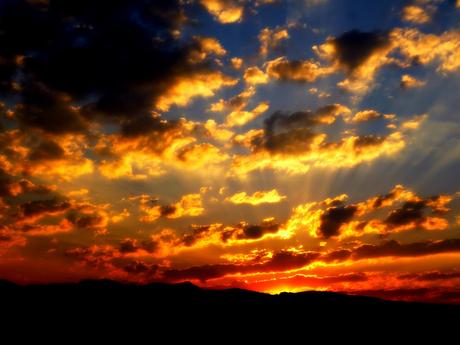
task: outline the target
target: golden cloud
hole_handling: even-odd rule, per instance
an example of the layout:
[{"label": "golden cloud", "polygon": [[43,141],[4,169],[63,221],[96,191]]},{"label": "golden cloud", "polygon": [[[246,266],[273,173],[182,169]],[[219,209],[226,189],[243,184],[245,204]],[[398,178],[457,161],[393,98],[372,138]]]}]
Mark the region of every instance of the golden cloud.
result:
[{"label": "golden cloud", "polygon": [[263,102],[256,106],[253,110],[249,111],[239,110],[234,111],[229,114],[226,119],[226,126],[230,127],[239,126],[243,126],[261,115],[266,112],[269,108],[269,103]]},{"label": "golden cloud", "polygon": [[200,0],[200,2],[220,23],[225,24],[233,23],[238,22],[242,19],[244,7],[239,1],[231,0]]},{"label": "golden cloud", "polygon": [[257,67],[253,66],[255,67],[251,67],[247,68],[245,72],[243,77],[246,83],[250,84],[251,85],[264,84],[268,83],[268,76],[261,70]]},{"label": "golden cloud", "polygon": [[302,82],[313,82],[319,78],[319,77],[327,75],[333,72],[333,69],[327,67],[323,67],[317,62],[313,60],[299,61],[290,61],[285,57],[278,57],[280,58],[266,62],[266,74],[272,78],[280,80],[288,80]]},{"label": "golden cloud", "polygon": [[237,193],[231,196],[226,198],[225,200],[235,204],[249,204],[254,206],[265,203],[277,203],[283,201],[287,196],[280,195],[276,189],[268,191],[258,191],[250,195],[244,192]]},{"label": "golden cloud", "polygon": [[431,18],[435,9],[432,7],[423,8],[419,6],[415,5],[410,5],[405,7],[404,7],[402,11],[402,18],[404,21],[413,23],[418,24],[425,24],[431,21]]},{"label": "golden cloud", "polygon": [[426,85],[426,82],[424,81],[419,80],[407,74],[403,74],[405,75],[402,75],[400,84],[402,88],[409,89],[409,88],[413,88],[422,87]]},{"label": "golden cloud", "polygon": [[396,131],[385,137],[374,137],[370,136],[366,137],[354,136],[345,137],[339,142],[333,143],[325,141],[327,135],[323,134],[316,135],[312,141],[308,144],[303,143],[300,148],[304,151],[294,155],[281,153],[271,153],[265,150],[254,152],[248,155],[235,155],[232,164],[232,173],[238,175],[245,175],[250,172],[256,170],[270,169],[292,174],[300,174],[308,172],[311,167],[335,168],[350,167],[366,162],[372,161],[380,157],[392,156],[406,146],[402,132]]},{"label": "golden cloud", "polygon": [[193,39],[195,43],[199,46],[199,49],[191,51],[189,55],[189,61],[192,63],[197,63],[206,60],[209,55],[222,56],[226,55],[227,52],[218,40],[212,37],[194,36]]},{"label": "golden cloud", "polygon": [[287,30],[288,29],[280,28],[271,29],[267,27],[260,31],[258,38],[260,43],[260,55],[264,57],[268,55],[270,51],[277,49],[283,41],[289,38],[289,34]]},{"label": "golden cloud", "polygon": [[172,219],[188,216],[193,217],[203,214],[204,210],[202,203],[202,198],[201,194],[187,194],[182,197],[179,201],[173,204],[161,206],[157,205],[152,206],[149,199],[141,199],[140,209],[144,214],[140,219],[140,221],[145,222],[153,222],[161,217]]},{"label": "golden cloud", "polygon": [[197,73],[187,76],[178,77],[173,84],[168,89],[165,94],[159,97],[156,103],[156,109],[163,111],[167,111],[172,105],[183,106],[188,105],[191,100],[196,97],[209,97],[214,96],[215,92],[226,86],[234,86],[237,82],[237,80],[229,77],[218,71],[205,71],[207,72]]},{"label": "golden cloud", "polygon": [[234,57],[230,59],[231,63],[231,64],[234,69],[238,70],[242,67],[244,62],[242,58],[236,57]]}]

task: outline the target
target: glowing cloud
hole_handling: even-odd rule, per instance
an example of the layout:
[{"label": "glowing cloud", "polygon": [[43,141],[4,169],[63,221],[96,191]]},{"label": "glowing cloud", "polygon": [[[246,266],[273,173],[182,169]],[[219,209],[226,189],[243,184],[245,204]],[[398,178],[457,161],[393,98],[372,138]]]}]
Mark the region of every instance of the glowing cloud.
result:
[{"label": "glowing cloud", "polygon": [[230,197],[226,198],[226,200],[235,204],[244,204],[257,205],[265,203],[277,203],[287,198],[284,196],[280,195],[276,189],[274,189],[270,191],[258,191],[250,195],[245,192],[236,193]]}]

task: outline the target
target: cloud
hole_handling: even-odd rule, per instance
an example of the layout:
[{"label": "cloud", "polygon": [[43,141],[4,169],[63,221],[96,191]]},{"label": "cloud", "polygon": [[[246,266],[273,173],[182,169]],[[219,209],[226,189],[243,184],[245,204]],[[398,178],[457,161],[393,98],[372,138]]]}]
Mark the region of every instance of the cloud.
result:
[{"label": "cloud", "polygon": [[[284,227],[290,238],[300,231],[306,230],[309,235],[315,238],[326,239],[335,237],[341,240],[352,237],[361,237],[367,234],[373,234],[386,235],[391,233],[416,229],[423,229],[427,231],[438,231],[447,229],[449,224],[444,215],[449,211],[446,205],[452,200],[452,196],[442,195],[422,198],[398,184],[387,194],[370,198],[364,201],[346,205],[347,195],[340,195],[334,198],[328,198],[321,202],[311,202],[294,207],[290,216]],[[387,207],[386,215],[380,210]]]},{"label": "cloud", "polygon": [[141,199],[140,210],[146,214],[139,219],[143,222],[152,222],[161,217],[172,219],[188,216],[194,217],[201,215],[204,211],[202,203],[202,196],[199,194],[186,194],[179,201],[173,204],[163,205],[151,205],[151,199]]},{"label": "cloud", "polygon": [[0,228],[0,257],[6,254],[10,248],[18,247],[22,247],[26,245],[27,244],[27,240],[25,236],[15,231],[5,227],[6,228]]},{"label": "cloud", "polygon": [[250,84],[248,85],[253,85],[264,84],[268,83],[268,76],[261,70],[258,67],[254,66],[246,69],[244,73],[243,77],[246,83]]},{"label": "cloud", "polygon": [[391,45],[387,34],[379,32],[362,32],[357,30],[353,30],[345,33],[336,38],[330,38],[325,45],[319,48],[321,53],[331,54],[339,65],[347,70],[348,72],[352,73],[370,61],[373,55],[379,52],[384,51]]},{"label": "cloud", "polygon": [[327,276],[323,276],[299,274],[287,277],[278,277],[275,279],[269,279],[265,280],[261,279],[248,284],[248,288],[252,290],[268,292],[273,292],[275,293],[279,291],[281,286],[281,290],[293,288],[296,291],[304,291],[307,289],[311,289],[324,287],[329,288],[335,285],[340,285],[344,283],[358,283],[367,282],[370,278],[364,273],[346,273],[343,274]]},{"label": "cloud", "polygon": [[236,80],[224,75],[223,73],[215,71],[217,72],[209,72],[199,73],[189,76],[177,78],[167,91],[162,95],[159,98],[156,104],[157,108],[162,111],[167,111],[172,105],[185,106],[189,103],[191,99],[198,96],[203,97],[209,97],[214,96],[215,92],[225,86],[233,86],[238,82]]},{"label": "cloud", "polygon": [[341,226],[352,220],[354,216],[357,212],[357,207],[353,205],[346,206],[336,206],[328,208],[320,217],[321,224],[318,229],[320,236],[318,237],[327,238],[339,235]]},{"label": "cloud", "polygon": [[432,19],[437,9],[436,5],[437,5],[441,2],[437,0],[415,0],[411,4],[404,7],[401,12],[402,20],[410,23],[417,24],[426,24],[432,21]]},{"label": "cloud", "polygon": [[382,116],[380,113],[375,110],[371,109],[367,110],[365,110],[357,112],[353,116],[346,119],[348,122],[357,123],[364,122],[372,120],[381,118]]},{"label": "cloud", "polygon": [[242,109],[246,107],[251,99],[255,94],[256,90],[254,86],[250,86],[237,95],[232,97],[228,100],[220,99],[215,103],[211,104],[209,111],[220,112],[226,110],[237,111]]},{"label": "cloud", "polygon": [[265,120],[265,129],[264,133],[265,137],[261,144],[270,152],[279,152],[294,153],[305,150],[308,150],[308,146],[314,144],[316,140],[320,140],[325,136],[313,132],[312,128],[320,124],[329,124],[333,123],[338,115],[342,113],[348,113],[349,109],[339,104],[333,104],[318,109],[316,112],[297,112],[290,114],[284,114],[281,112],[275,112]]},{"label": "cloud", "polygon": [[232,173],[243,175],[255,170],[270,169],[298,174],[307,172],[312,166],[321,167],[349,167],[400,151],[405,145],[405,136],[407,128],[400,130],[395,126],[389,134],[380,136],[370,134],[354,135],[349,132],[343,132],[343,137],[332,141],[328,140],[327,128],[334,123],[339,115],[343,115],[347,122],[351,122],[350,109],[340,104],[332,104],[318,109],[314,112],[304,111],[291,113],[275,112],[264,120],[264,131],[252,131],[234,137],[234,143],[248,148],[251,153],[235,155],[232,164]]},{"label": "cloud", "polygon": [[158,248],[159,244],[155,241],[151,239],[139,241],[136,239],[125,238],[120,244],[119,249],[121,253],[131,254],[129,253],[136,253],[140,250],[146,251],[148,253],[154,253]]},{"label": "cloud", "polygon": [[429,9],[425,9],[419,6],[414,5],[411,5],[404,7],[402,11],[402,19],[407,22],[410,22],[416,24],[425,24],[431,21],[431,17],[433,13],[433,11]]},{"label": "cloud", "polygon": [[19,215],[20,219],[28,222],[31,221],[35,221],[45,216],[49,215],[53,215],[60,214],[68,210],[72,206],[69,202],[64,200],[60,200],[57,198],[51,198],[53,199],[37,200],[29,201],[19,205]]},{"label": "cloud", "polygon": [[330,68],[322,67],[318,63],[313,60],[300,61],[298,60],[290,61],[285,57],[279,57],[279,58],[266,62],[266,74],[272,78],[283,81],[295,81],[297,82],[308,83],[316,81],[319,77],[327,75],[333,71]]},{"label": "cloud", "polygon": [[271,29],[265,26],[260,32],[258,37],[260,44],[260,55],[265,57],[271,52],[279,48],[283,41],[289,39],[289,34],[287,29],[283,28],[279,28]]},{"label": "cloud", "polygon": [[323,45],[312,47],[320,57],[331,62],[333,70],[344,70],[347,75],[346,79],[338,83],[338,86],[352,92],[363,93],[369,89],[377,71],[383,66],[394,61],[387,56],[392,49],[392,44],[388,33],[378,32],[363,32],[356,30],[343,33],[340,37],[330,38]]},{"label": "cloud", "polygon": [[207,59],[209,55],[212,55],[220,57],[225,55],[228,53],[217,39],[212,37],[194,36],[193,39],[199,48],[191,51],[189,55],[189,59],[192,63],[196,63],[201,62]]},{"label": "cloud", "polygon": [[[209,97],[222,87],[235,84],[234,80],[218,71],[210,57],[225,55],[225,50],[216,39],[208,37],[197,37],[182,43],[177,40],[177,32],[190,22],[188,16],[189,5],[178,0],[149,2],[121,0],[108,9],[105,3],[94,4],[71,1],[66,3],[52,2],[46,6],[46,10],[35,4],[23,0],[1,5],[2,18],[10,18],[1,22],[3,54],[7,62],[3,94],[6,98],[19,100],[14,107],[14,115],[22,125],[55,135],[87,132],[95,122],[110,123],[143,118],[156,108],[163,110],[168,109],[173,105],[184,106],[196,97]],[[68,18],[72,18],[74,24],[69,26]],[[135,11],[139,16],[131,16]]]},{"label": "cloud", "polygon": [[26,126],[39,129],[52,134],[57,134],[76,133],[83,132],[88,129],[88,123],[82,115],[80,109],[72,104],[72,98],[65,93],[53,92],[45,84],[30,82],[21,88],[23,101],[16,105],[14,112],[19,121]]},{"label": "cloud", "polygon": [[390,212],[383,222],[386,225],[394,231],[400,229],[404,229],[408,228],[411,229],[418,226],[430,230],[442,230],[448,227],[447,221],[441,218],[426,216],[425,211],[429,207],[436,214],[441,214],[446,212],[449,210],[445,205],[451,201],[451,197],[447,196],[436,196],[425,199],[415,198],[412,200],[406,201],[401,207]]},{"label": "cloud", "polygon": [[240,110],[236,110],[232,112],[227,116],[225,124],[229,127],[239,126],[243,126],[252,121],[264,113],[269,109],[269,102],[262,102],[250,111]]},{"label": "cloud", "polygon": [[456,71],[460,66],[460,59],[458,59],[458,54],[460,50],[460,34],[458,30],[445,31],[439,35],[431,34],[425,34],[415,29],[394,29],[391,34],[392,40],[404,57],[419,64],[425,65],[434,61],[439,61],[438,71],[445,73]]},{"label": "cloud", "polygon": [[413,88],[422,87],[427,84],[425,83],[427,82],[419,80],[407,74],[405,74],[401,77],[401,81],[400,84],[401,88],[406,89]]},{"label": "cloud", "polygon": [[263,221],[260,225],[255,225],[242,222],[235,227],[227,227],[221,232],[221,237],[224,242],[228,242],[230,240],[236,241],[245,240],[257,240],[263,237],[268,234],[274,234],[278,232],[281,228],[280,224],[276,223],[273,218],[268,218]]},{"label": "cloud", "polygon": [[250,195],[244,192],[237,193],[231,196],[226,198],[226,200],[232,203],[237,204],[249,204],[254,206],[265,203],[276,203],[280,202],[286,198],[286,196],[280,195],[276,189],[268,191],[258,191]]},{"label": "cloud", "polygon": [[405,274],[398,277],[398,279],[404,280],[408,280],[427,281],[427,282],[436,281],[449,280],[456,279],[460,278],[460,272],[455,271],[453,272],[448,272],[432,271],[434,272],[420,273],[415,273]]},{"label": "cloud", "polygon": [[164,273],[164,278],[169,281],[197,280],[204,281],[220,277],[239,273],[243,274],[265,272],[271,272],[284,271],[299,268],[306,266],[312,262],[318,257],[319,253],[306,253],[298,254],[287,251],[281,251],[276,253],[267,261],[263,263],[247,264],[238,265],[234,264],[220,264],[200,266],[196,266],[180,270],[176,269],[166,270]]},{"label": "cloud", "polygon": [[178,159],[191,167],[200,167],[213,165],[215,166],[221,163],[229,158],[227,154],[222,152],[220,149],[213,145],[208,143],[203,143],[199,144],[192,144],[179,150],[177,154]]},{"label": "cloud", "polygon": [[72,198],[72,194],[65,196],[57,190],[57,186],[37,184],[27,179],[23,179],[0,172],[0,229],[3,229],[14,238],[18,238],[13,234],[19,234],[24,237],[31,236],[47,236],[70,232],[76,230],[88,230],[94,234],[106,234],[109,223],[116,223],[128,217],[130,213],[125,210],[121,213],[114,211],[108,204],[97,204]]},{"label": "cloud", "polygon": [[143,122],[127,127],[123,134],[100,135],[98,143],[94,149],[94,153],[99,157],[98,168],[102,175],[111,179],[125,178],[135,180],[144,180],[149,177],[157,177],[165,174],[170,169],[186,169],[200,171],[195,168],[210,166],[217,167],[228,158],[228,154],[220,147],[208,142],[216,140],[222,142],[229,140],[234,133],[223,126],[218,124],[213,120],[209,120],[203,123],[190,121],[183,119],[167,121],[157,114]]},{"label": "cloud", "polygon": [[223,24],[235,23],[241,21],[243,17],[244,11],[243,1],[233,0],[200,0],[200,3],[214,16],[216,20]]},{"label": "cloud", "polygon": [[[337,37],[329,37],[325,43],[313,47],[313,49],[320,58],[330,62],[330,66],[326,67],[328,74],[342,71],[346,72],[346,78],[337,84],[341,88],[357,94],[364,94],[372,88],[378,71],[385,65],[394,64],[402,68],[407,68],[414,64],[426,65],[435,61],[439,62],[438,71],[445,73],[452,72],[458,69],[460,64],[457,58],[457,51],[460,47],[458,30],[449,30],[438,35],[432,34],[425,34],[414,28],[396,28],[386,32],[364,32],[356,30],[346,32]],[[411,80],[406,76],[406,81],[411,85]]]},{"label": "cloud", "polygon": [[460,239],[445,239],[447,240],[430,241],[426,241],[403,244],[393,240],[387,241],[377,245],[365,244],[355,249],[352,254],[352,258],[356,260],[369,258],[393,256],[398,257],[412,257],[453,252],[460,252]]},{"label": "cloud", "polygon": [[237,57],[233,57],[232,59],[231,57],[231,64],[234,69],[238,70],[243,66],[244,62],[242,58]]}]

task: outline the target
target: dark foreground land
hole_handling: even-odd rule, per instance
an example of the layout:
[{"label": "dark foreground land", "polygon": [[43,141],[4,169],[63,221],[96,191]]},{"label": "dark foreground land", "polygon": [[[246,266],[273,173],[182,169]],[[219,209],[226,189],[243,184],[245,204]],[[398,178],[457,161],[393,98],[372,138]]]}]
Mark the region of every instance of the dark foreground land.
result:
[{"label": "dark foreground land", "polygon": [[418,324],[419,331],[423,332],[425,325],[441,324],[446,329],[452,325],[457,329],[460,325],[460,306],[386,301],[376,298],[325,292],[284,293],[277,295],[271,295],[238,289],[218,290],[206,290],[188,283],[170,285],[159,283],[144,285],[134,285],[102,280],[67,284],[34,285],[22,286],[5,281],[0,281],[1,315],[10,323],[26,323],[55,325],[60,324],[68,325],[87,324],[95,327],[109,324],[113,331],[130,324],[145,330],[145,326],[158,330],[164,327],[173,327],[180,333],[184,331],[183,326],[199,325],[194,330],[216,326],[227,331],[246,329],[269,331],[280,330],[300,331],[305,329],[314,330],[317,326],[329,329],[334,333],[334,325],[338,324],[361,328],[365,324],[371,324],[384,332],[396,327],[404,327],[410,324]]}]

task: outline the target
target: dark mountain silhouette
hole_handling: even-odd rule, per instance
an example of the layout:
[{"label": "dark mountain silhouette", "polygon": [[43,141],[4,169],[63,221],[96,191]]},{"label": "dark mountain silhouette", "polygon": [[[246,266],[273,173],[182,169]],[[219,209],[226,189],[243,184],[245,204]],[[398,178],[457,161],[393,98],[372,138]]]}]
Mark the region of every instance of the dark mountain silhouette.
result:
[{"label": "dark mountain silhouette", "polygon": [[317,324],[324,326],[328,324],[373,322],[379,324],[401,325],[410,322],[448,322],[460,320],[460,306],[435,304],[399,302],[389,301],[371,297],[357,296],[328,292],[320,292],[282,293],[278,295],[272,295],[239,289],[211,290],[200,288],[190,283],[171,284],[157,283],[142,285],[128,284],[106,280],[89,280],[76,283],[51,284],[22,286],[6,281],[0,281],[0,288],[2,315],[9,315],[9,320],[28,320],[35,323],[42,322],[51,316],[53,322],[72,322],[76,320],[97,324],[118,322],[136,324],[153,323],[157,326],[163,324],[202,324],[217,323],[222,327],[257,327],[307,325]]}]

